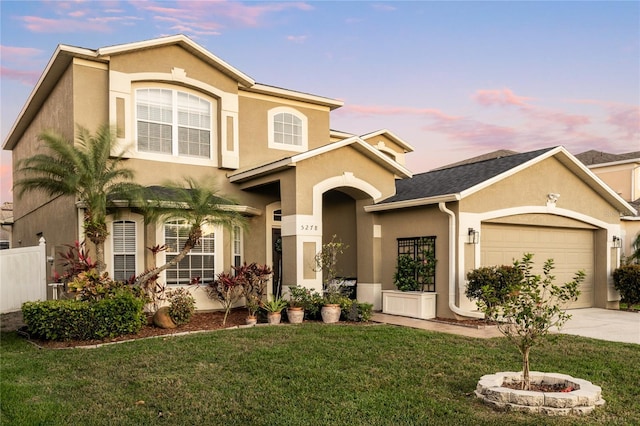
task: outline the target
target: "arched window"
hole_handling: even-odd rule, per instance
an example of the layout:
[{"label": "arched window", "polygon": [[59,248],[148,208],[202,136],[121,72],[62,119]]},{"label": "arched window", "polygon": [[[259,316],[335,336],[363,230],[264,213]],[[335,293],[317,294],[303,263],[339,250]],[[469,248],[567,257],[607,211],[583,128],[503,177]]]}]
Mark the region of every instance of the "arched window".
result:
[{"label": "arched window", "polygon": [[269,147],[277,149],[295,151],[299,152],[307,150],[308,140],[307,118],[298,111],[292,108],[284,107],[280,107],[269,110]]},{"label": "arched window", "polygon": [[212,122],[211,103],[205,99],[190,93],[168,89],[152,88],[136,89],[137,151],[204,158],[211,158],[211,134]]}]

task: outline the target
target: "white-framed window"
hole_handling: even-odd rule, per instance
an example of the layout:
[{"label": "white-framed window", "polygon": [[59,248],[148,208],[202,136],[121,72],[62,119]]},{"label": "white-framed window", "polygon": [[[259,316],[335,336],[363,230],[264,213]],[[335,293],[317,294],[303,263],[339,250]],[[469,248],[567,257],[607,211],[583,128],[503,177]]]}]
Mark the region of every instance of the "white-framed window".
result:
[{"label": "white-framed window", "polygon": [[242,240],[243,235],[241,227],[234,225],[232,233],[232,261],[234,267],[240,267],[242,264],[243,238]]},{"label": "white-framed window", "polygon": [[137,150],[143,152],[211,159],[212,151],[212,103],[201,97],[187,92],[162,88],[142,88],[136,90],[136,112]]},{"label": "white-framed window", "polygon": [[295,109],[287,107],[280,107],[269,110],[268,116],[269,148],[299,152],[308,150],[308,130],[307,117]]},{"label": "white-framed window", "polygon": [[113,279],[116,281],[126,281],[131,277],[136,275],[136,222],[127,220],[119,220],[112,223],[113,271]]},{"label": "white-framed window", "polygon": [[[207,283],[212,282],[215,276],[215,240],[216,236],[214,231],[203,231],[203,234],[198,245],[191,250],[184,259],[166,270],[166,285],[188,285],[194,278],[198,278],[201,283]],[[184,246],[189,234],[190,226],[185,220],[171,220],[164,223],[164,243],[167,247],[166,254],[166,262],[170,261],[178,255]]]}]

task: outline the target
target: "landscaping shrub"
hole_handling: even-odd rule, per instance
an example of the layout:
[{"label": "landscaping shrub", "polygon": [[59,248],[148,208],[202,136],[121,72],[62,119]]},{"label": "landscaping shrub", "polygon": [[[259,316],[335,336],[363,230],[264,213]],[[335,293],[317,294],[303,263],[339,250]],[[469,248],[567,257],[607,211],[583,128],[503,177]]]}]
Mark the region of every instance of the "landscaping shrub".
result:
[{"label": "landscaping shrub", "polygon": [[47,340],[91,340],[137,333],[145,322],[146,318],[143,311],[144,301],[127,291],[119,291],[111,297],[92,302],[77,300],[52,300],[41,302],[25,302],[22,307],[23,318],[29,333],[37,337]]},{"label": "landscaping shrub", "polygon": [[477,301],[481,308],[485,307],[490,310],[503,303],[510,294],[517,290],[524,277],[523,273],[520,268],[506,265],[496,266],[482,267],[475,269],[467,274],[468,283],[465,295],[471,299]]},{"label": "landscaping shrub", "polygon": [[636,304],[640,304],[640,264],[628,264],[615,269],[613,275],[615,289],[619,291],[621,295],[621,302],[631,306]]},{"label": "landscaping shrub", "polygon": [[373,305],[369,303],[361,302],[347,298],[343,298],[340,303],[341,309],[341,317],[343,320],[359,322],[360,321],[369,321],[371,318],[373,309]]},{"label": "landscaping shrub", "polygon": [[184,288],[179,288],[168,292],[169,308],[169,315],[176,325],[188,324],[195,310],[195,299],[188,289]]}]

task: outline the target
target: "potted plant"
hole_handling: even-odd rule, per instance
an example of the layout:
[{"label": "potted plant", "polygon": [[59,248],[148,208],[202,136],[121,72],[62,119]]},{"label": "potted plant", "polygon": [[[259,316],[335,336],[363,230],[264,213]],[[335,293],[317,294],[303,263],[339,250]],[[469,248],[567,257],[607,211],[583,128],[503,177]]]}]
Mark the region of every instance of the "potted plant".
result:
[{"label": "potted plant", "polygon": [[396,271],[392,278],[397,290],[383,290],[383,313],[423,319],[436,318],[436,293],[429,288],[435,288],[435,267],[437,262],[433,250],[423,249],[417,254],[416,258],[407,254],[400,255],[397,259]]},{"label": "potted plant", "polygon": [[344,253],[349,246],[340,241],[335,241],[337,235],[334,235],[329,243],[323,244],[321,251],[316,254],[315,259],[317,271],[323,271],[323,291],[324,305],[321,311],[323,322],[328,323],[338,322],[341,314],[340,302],[343,297],[342,290],[342,280],[337,278],[338,272],[337,268],[338,256]]},{"label": "potted plant", "polygon": [[311,291],[305,287],[297,286],[291,286],[289,289],[289,297],[287,309],[287,315],[290,323],[302,323],[304,319],[305,311],[311,301]]},{"label": "potted plant", "polygon": [[243,288],[242,292],[245,299],[245,305],[248,311],[248,316],[246,320],[247,325],[255,325],[257,322],[257,313],[266,293],[266,285],[273,271],[268,266],[255,263],[248,264],[245,262],[242,266],[234,267],[236,276],[241,277],[243,284]]},{"label": "potted plant", "polygon": [[281,311],[287,306],[287,302],[283,299],[279,297],[275,297],[263,303],[263,307],[267,312],[267,316],[269,324],[279,324],[281,320]]}]

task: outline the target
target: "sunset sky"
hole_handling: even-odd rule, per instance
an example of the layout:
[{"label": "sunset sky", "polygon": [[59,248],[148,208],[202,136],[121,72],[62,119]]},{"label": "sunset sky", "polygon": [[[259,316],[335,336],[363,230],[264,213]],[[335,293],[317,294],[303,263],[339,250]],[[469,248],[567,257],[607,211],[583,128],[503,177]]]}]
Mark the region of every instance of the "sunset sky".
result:
[{"label": "sunset sky", "polygon": [[[407,158],[407,166],[416,173],[499,149],[525,151],[563,144],[573,155],[592,149],[614,153],[640,150],[640,1],[490,2],[478,1],[346,2],[125,1],[0,1],[0,68],[1,130],[3,143],[58,43],[92,49],[182,33],[260,83],[343,100],[346,105],[332,113],[332,129],[361,134],[387,128],[416,148]],[[11,155],[3,150],[0,171],[0,202],[11,200]]]}]

